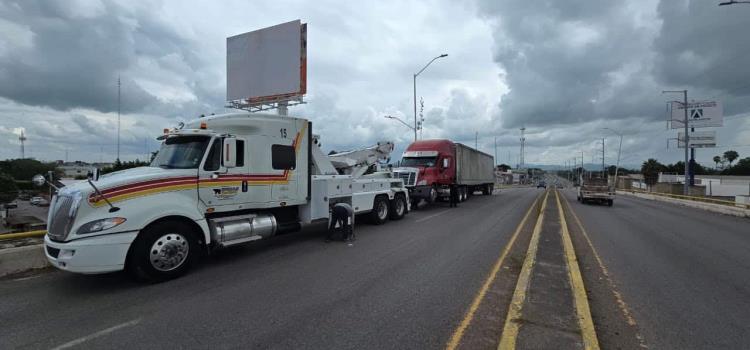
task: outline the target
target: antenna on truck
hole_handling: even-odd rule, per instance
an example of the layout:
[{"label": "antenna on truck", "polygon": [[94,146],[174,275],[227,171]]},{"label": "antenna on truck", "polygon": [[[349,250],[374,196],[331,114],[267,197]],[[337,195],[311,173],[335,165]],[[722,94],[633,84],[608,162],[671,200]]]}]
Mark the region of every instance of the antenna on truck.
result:
[{"label": "antenna on truck", "polygon": [[285,23],[241,34],[227,38],[227,107],[255,112],[278,108],[278,115],[287,115],[288,107],[305,103],[303,99],[306,92],[307,70],[307,24],[298,20]]}]

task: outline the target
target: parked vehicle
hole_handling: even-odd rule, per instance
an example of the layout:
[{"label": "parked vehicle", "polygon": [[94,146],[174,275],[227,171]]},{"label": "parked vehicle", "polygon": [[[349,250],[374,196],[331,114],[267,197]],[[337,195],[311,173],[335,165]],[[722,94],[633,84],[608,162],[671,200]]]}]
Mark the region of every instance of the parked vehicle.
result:
[{"label": "parked vehicle", "polygon": [[614,190],[609,185],[607,179],[599,177],[583,178],[579,179],[581,184],[578,188],[578,194],[577,198],[579,202],[585,203],[594,202],[605,204],[609,206],[613,206]]},{"label": "parked vehicle", "polygon": [[450,184],[457,184],[459,191],[459,201],[464,201],[477,190],[486,195],[491,195],[494,188],[494,160],[492,156],[461,144],[444,139],[436,140],[421,140],[410,144],[404,153],[399,167],[394,170],[395,175],[402,179],[409,190],[414,207],[421,198],[431,203],[441,199],[447,199],[450,194],[449,188]]},{"label": "parked vehicle", "polygon": [[12,201],[8,203],[6,203],[5,202],[4,207],[10,209],[19,207],[17,201]]},{"label": "parked vehicle", "polygon": [[41,202],[44,201],[44,198],[40,197],[36,196],[38,197],[32,197],[30,200],[30,204],[33,205],[37,205]]},{"label": "parked vehicle", "polygon": [[543,181],[539,181],[541,182],[538,182],[536,187],[538,188],[542,188],[546,189],[546,187],[547,187],[545,182]]},{"label": "parked vehicle", "polygon": [[[185,273],[198,256],[219,248],[262,239],[299,230],[302,224],[330,220],[330,209],[335,204],[343,202],[351,205],[356,212],[375,224],[401,219],[409,209],[409,195],[401,180],[378,168],[393,149],[393,143],[384,142],[369,148],[326,156],[312,130],[313,124],[306,119],[256,113],[233,113],[202,118],[165,132],[160,150],[151,165],[108,174],[62,188],[52,200],[48,233],[45,237],[46,256],[53,266],[63,270],[81,273],[101,273],[126,269],[137,276],[152,280],[170,279]],[[37,175],[34,182],[44,182],[43,177]]]}]

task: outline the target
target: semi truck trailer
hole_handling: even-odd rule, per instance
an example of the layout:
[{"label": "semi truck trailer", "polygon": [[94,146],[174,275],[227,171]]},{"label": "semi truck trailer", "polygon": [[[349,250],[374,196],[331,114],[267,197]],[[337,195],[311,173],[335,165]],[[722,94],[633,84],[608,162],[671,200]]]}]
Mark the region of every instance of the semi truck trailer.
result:
[{"label": "semi truck trailer", "polygon": [[[393,149],[393,143],[383,142],[369,148],[327,156],[321,151],[318,137],[313,134],[313,123],[303,118],[245,112],[204,117],[164,131],[161,147],[151,165],[98,176],[59,189],[53,198],[48,215],[48,232],[44,239],[46,257],[54,267],[67,271],[81,273],[101,273],[126,270],[146,280],[164,280],[183,275],[198,256],[217,249],[299,230],[303,224],[330,221],[330,208],[341,201],[350,204],[355,212],[376,224],[401,219],[409,209],[409,194],[402,180],[379,168],[379,162],[385,160]],[[34,183],[44,183],[44,177],[35,176]]]},{"label": "semi truck trailer", "polygon": [[459,143],[455,143],[446,139],[438,139],[436,140],[422,140],[414,142],[408,146],[402,157],[399,167],[394,169],[394,174],[403,181],[409,191],[413,208],[421,200],[433,203],[440,199],[446,199],[450,194],[449,188],[451,184],[457,185],[459,192],[459,201],[464,201],[471,195],[478,191],[486,195],[492,194],[495,180],[494,173],[494,158],[490,155]]}]

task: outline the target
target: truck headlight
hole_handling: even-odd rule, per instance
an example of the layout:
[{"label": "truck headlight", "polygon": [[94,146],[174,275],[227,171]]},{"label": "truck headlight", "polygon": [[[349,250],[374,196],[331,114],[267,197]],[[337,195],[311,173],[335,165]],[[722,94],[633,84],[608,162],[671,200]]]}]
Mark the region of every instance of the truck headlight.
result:
[{"label": "truck headlight", "polygon": [[108,218],[96,220],[87,223],[83,225],[77,230],[77,234],[85,234],[97,232],[109,229],[117,226],[125,222],[127,219],[120,217],[115,217],[111,218]]},{"label": "truck headlight", "polygon": [[423,180],[418,181],[416,185],[420,186],[427,185],[427,181],[423,179]]}]

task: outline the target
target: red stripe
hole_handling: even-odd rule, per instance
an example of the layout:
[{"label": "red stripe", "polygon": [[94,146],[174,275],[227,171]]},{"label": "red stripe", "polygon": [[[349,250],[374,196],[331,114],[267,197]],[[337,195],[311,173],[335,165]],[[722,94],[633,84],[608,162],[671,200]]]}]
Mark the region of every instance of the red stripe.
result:
[{"label": "red stripe", "polygon": [[109,198],[117,195],[135,192],[138,191],[156,188],[167,186],[178,185],[193,184],[197,184],[196,178],[191,180],[171,181],[167,181],[160,183],[156,183],[145,185],[141,185],[124,188],[115,191],[111,191],[102,194]]},{"label": "red stripe", "polygon": [[188,177],[184,177],[164,178],[133,183],[118,186],[111,188],[105,189],[101,191],[104,194],[124,189],[152,184],[175,181],[194,180],[197,178],[194,176],[190,176]]}]

